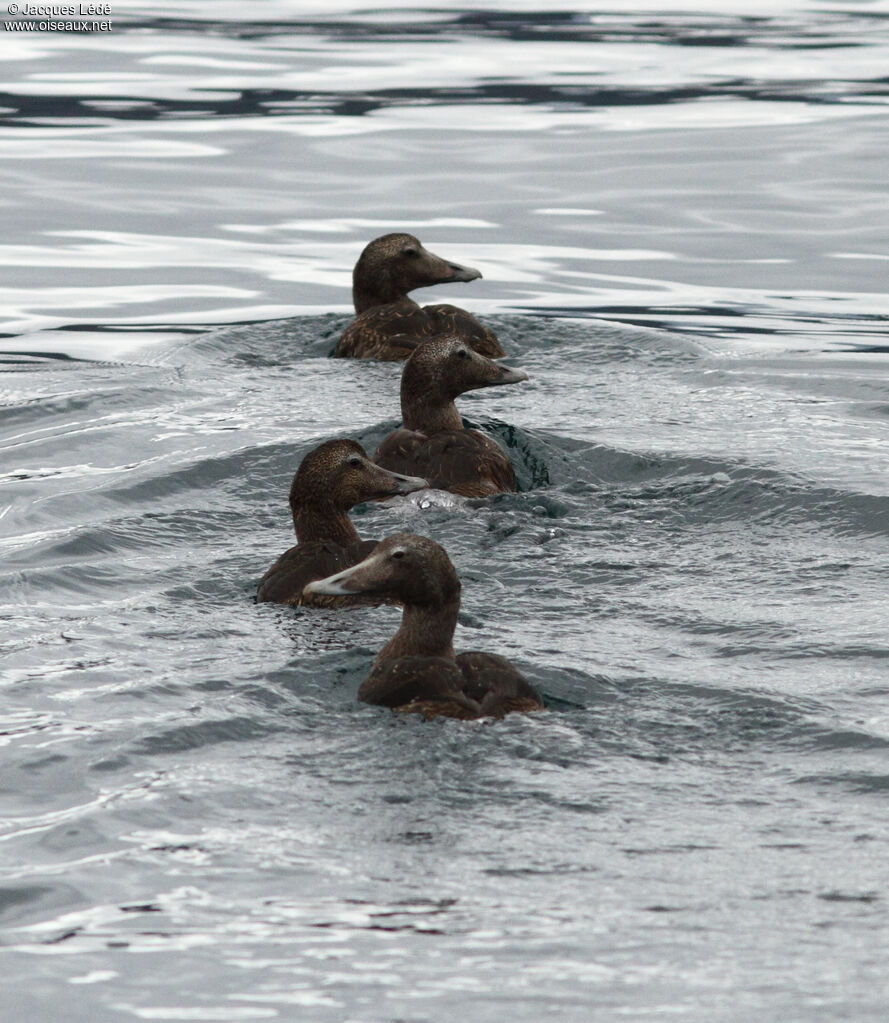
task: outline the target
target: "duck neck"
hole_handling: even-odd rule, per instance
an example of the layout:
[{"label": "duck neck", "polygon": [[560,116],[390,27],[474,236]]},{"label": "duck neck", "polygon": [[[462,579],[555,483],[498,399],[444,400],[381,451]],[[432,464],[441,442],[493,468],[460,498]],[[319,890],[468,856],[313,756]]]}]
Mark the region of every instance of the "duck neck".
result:
[{"label": "duck neck", "polygon": [[384,275],[376,276],[361,271],[357,268],[353,278],[353,301],[356,314],[360,314],[369,309],[377,306],[396,303],[408,309],[420,308],[413,300],[408,297],[402,286]]},{"label": "duck neck", "polygon": [[313,541],[331,542],[344,547],[361,540],[360,536],[348,516],[347,512],[331,503],[315,504],[291,503],[291,510],[298,543],[304,543]]},{"label": "duck neck", "polygon": [[394,657],[417,655],[443,657],[453,660],[455,656],[453,644],[453,639],[459,608],[459,595],[446,603],[405,606],[400,627],[395,635],[385,646],[375,660],[375,664]]},{"label": "duck neck", "polygon": [[443,431],[464,429],[462,419],[453,401],[447,397],[437,395],[433,392],[407,395],[402,392],[402,415],[404,428],[422,433],[428,436]]}]

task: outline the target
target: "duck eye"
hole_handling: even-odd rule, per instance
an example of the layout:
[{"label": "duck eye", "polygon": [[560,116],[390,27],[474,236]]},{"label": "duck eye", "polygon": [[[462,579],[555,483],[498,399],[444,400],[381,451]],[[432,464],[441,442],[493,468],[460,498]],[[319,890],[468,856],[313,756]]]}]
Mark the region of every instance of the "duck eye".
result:
[{"label": "duck eye", "polygon": [[392,554],[389,556],[393,559],[399,559],[403,558],[405,554],[404,550],[400,549],[397,549],[390,553]]},{"label": "duck eye", "polygon": [[403,251],[404,255],[410,258],[417,258],[419,255],[419,250],[416,248],[411,246],[404,249]]},{"label": "duck eye", "polygon": [[348,465],[355,467],[359,467],[361,464],[361,459],[357,456],[353,456],[348,459]]},{"label": "duck eye", "polygon": [[457,350],[457,357],[461,359],[465,359],[469,358],[469,353],[467,349],[463,348]]}]

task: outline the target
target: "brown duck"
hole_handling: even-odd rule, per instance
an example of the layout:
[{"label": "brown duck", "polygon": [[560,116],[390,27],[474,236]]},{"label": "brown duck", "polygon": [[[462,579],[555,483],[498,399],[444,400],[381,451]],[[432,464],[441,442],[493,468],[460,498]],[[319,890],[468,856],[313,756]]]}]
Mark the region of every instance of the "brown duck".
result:
[{"label": "brown duck", "polygon": [[310,583],[306,588],[307,595],[345,596],[361,594],[404,606],[401,627],[376,657],[370,674],[358,690],[358,700],[404,712],[418,712],[427,717],[445,716],[461,718],[500,717],[514,711],[526,712],[543,709],[541,695],[508,660],[498,655],[472,651],[454,655],[453,638],[459,609],[461,584],[448,555],[440,545],[427,538],[403,532],[381,541],[363,561],[329,578]]},{"label": "brown duck", "polygon": [[354,596],[346,599],[304,598],[303,591],[307,584],[353,565],[367,556],[377,543],[373,540],[362,540],[348,516],[348,509],[359,503],[417,491],[428,486],[426,480],[390,472],[372,463],[361,445],[351,440],[332,440],[322,444],[304,457],[293,479],[289,500],[298,543],[278,558],[259,583],[256,601],[333,607],[376,602]]},{"label": "brown duck", "polygon": [[426,250],[415,236],[403,233],[383,235],[369,243],[363,251],[353,271],[353,295],[356,317],[343,333],[334,352],[334,357],[369,358],[388,361],[399,361],[408,357],[413,349],[426,338],[446,333],[464,338],[475,350],[490,357],[501,357],[504,353],[495,335],[469,313],[455,306],[444,304],[421,307],[407,296],[414,289],[444,283],[471,281],[482,277],[478,270],[447,261]]},{"label": "brown duck", "polygon": [[401,404],[403,425],[385,438],[375,453],[373,461],[390,471],[424,476],[431,487],[470,497],[483,497],[494,493],[516,491],[516,477],[508,457],[494,441],[477,431],[465,429],[453,399],[470,390],[521,382],[528,379],[527,373],[498,364],[476,352],[461,338],[444,337],[424,342],[410,356],[403,371],[401,385]]}]

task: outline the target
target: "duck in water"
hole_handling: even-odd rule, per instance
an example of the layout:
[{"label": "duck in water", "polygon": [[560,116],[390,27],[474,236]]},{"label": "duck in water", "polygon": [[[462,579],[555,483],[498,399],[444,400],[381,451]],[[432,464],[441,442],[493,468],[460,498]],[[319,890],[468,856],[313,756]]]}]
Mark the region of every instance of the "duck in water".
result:
[{"label": "duck in water", "polygon": [[391,472],[373,463],[359,443],[349,440],[331,440],[320,445],[304,457],[293,479],[289,500],[298,543],[278,558],[259,583],[256,601],[331,607],[378,602],[353,596],[349,598],[305,598],[303,589],[310,581],[323,578],[359,562],[373,550],[377,541],[361,539],[347,513],[350,508],[364,501],[381,499],[422,489],[428,486],[427,480]]},{"label": "duck in water", "polygon": [[446,334],[462,337],[473,349],[489,357],[501,357],[504,353],[494,333],[466,311],[448,304],[421,306],[408,297],[408,293],[418,288],[444,283],[471,281],[482,277],[478,270],[447,261],[425,249],[416,237],[404,232],[383,235],[369,243],[363,251],[353,271],[353,295],[356,317],[343,333],[334,352],[335,357],[399,361],[408,357],[413,349],[426,338]]},{"label": "duck in water", "polygon": [[350,568],[305,587],[306,596],[347,597],[363,595],[403,606],[401,627],[375,658],[371,673],[358,690],[359,701],[388,707],[401,712],[418,712],[428,718],[442,716],[462,718],[501,717],[510,712],[529,712],[544,708],[540,694],[507,659],[496,654],[469,652],[454,655],[453,639],[460,602],[461,583],[445,550],[432,540],[413,534],[401,532],[378,543],[367,557]]},{"label": "duck in water", "polygon": [[465,429],[453,399],[471,390],[520,382],[528,379],[526,372],[498,364],[474,351],[463,338],[443,337],[426,341],[413,352],[405,365],[401,383],[401,404],[403,425],[385,438],[373,456],[377,464],[394,472],[418,475],[429,480],[429,486],[471,498],[516,490],[516,477],[508,457],[494,441],[478,431]]}]

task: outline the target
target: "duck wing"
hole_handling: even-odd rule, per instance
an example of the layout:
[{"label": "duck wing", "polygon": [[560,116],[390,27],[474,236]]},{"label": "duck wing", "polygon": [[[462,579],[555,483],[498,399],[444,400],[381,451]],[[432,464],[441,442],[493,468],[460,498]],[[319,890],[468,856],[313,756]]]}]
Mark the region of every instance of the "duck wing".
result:
[{"label": "duck wing", "polygon": [[370,308],[359,315],[345,329],[334,351],[334,357],[349,358],[372,358],[385,361],[400,361],[408,358],[418,341],[441,335],[451,335],[463,338],[473,349],[488,357],[502,357],[504,353],[494,333],[466,311],[451,305],[431,305],[422,308],[412,301],[407,299]]},{"label": "duck wing", "polygon": [[334,357],[347,358],[370,358],[386,361],[401,361],[407,359],[416,346],[416,339],[430,336],[431,320],[419,306],[411,301],[402,301],[373,307],[358,315],[344,331],[334,351]]},{"label": "duck wing", "polygon": [[425,463],[424,449],[429,439],[426,434],[401,427],[392,432],[380,443],[373,456],[373,461],[381,467],[403,475],[411,475],[407,470],[394,466],[415,467]]},{"label": "duck wing", "polygon": [[477,352],[489,358],[498,358],[506,355],[495,334],[481,322],[465,310],[449,304],[424,305],[422,312],[426,314],[429,320],[429,333],[434,336],[451,335],[462,338]]},{"label": "duck wing", "polygon": [[280,556],[263,577],[259,584],[256,597],[257,602],[269,602],[330,608],[378,604],[378,600],[368,595],[356,595],[352,597],[333,597],[318,595],[303,596],[303,588],[310,582],[325,578],[352,566],[367,557],[376,545],[376,541],[366,540],[344,546],[324,541],[314,541],[294,546]]},{"label": "duck wing", "polygon": [[358,699],[363,702],[388,707],[403,713],[420,713],[427,718],[441,716],[472,718],[480,716],[480,704],[462,693],[463,675],[453,660],[442,657],[413,655],[388,659],[375,666],[358,691]]},{"label": "duck wing", "polygon": [[456,656],[456,663],[463,676],[463,694],[480,705],[480,716],[501,717],[510,712],[528,712],[543,709],[543,702],[538,691],[507,659],[499,655],[480,652],[464,652]]},{"label": "duck wing", "polygon": [[446,490],[467,497],[482,497],[501,492],[514,492],[516,488],[516,477],[509,459],[494,441],[477,431],[463,430],[442,431],[429,436],[419,432],[400,428],[385,438],[375,453],[374,461],[384,468],[403,474],[421,476],[429,481],[431,488]]}]

